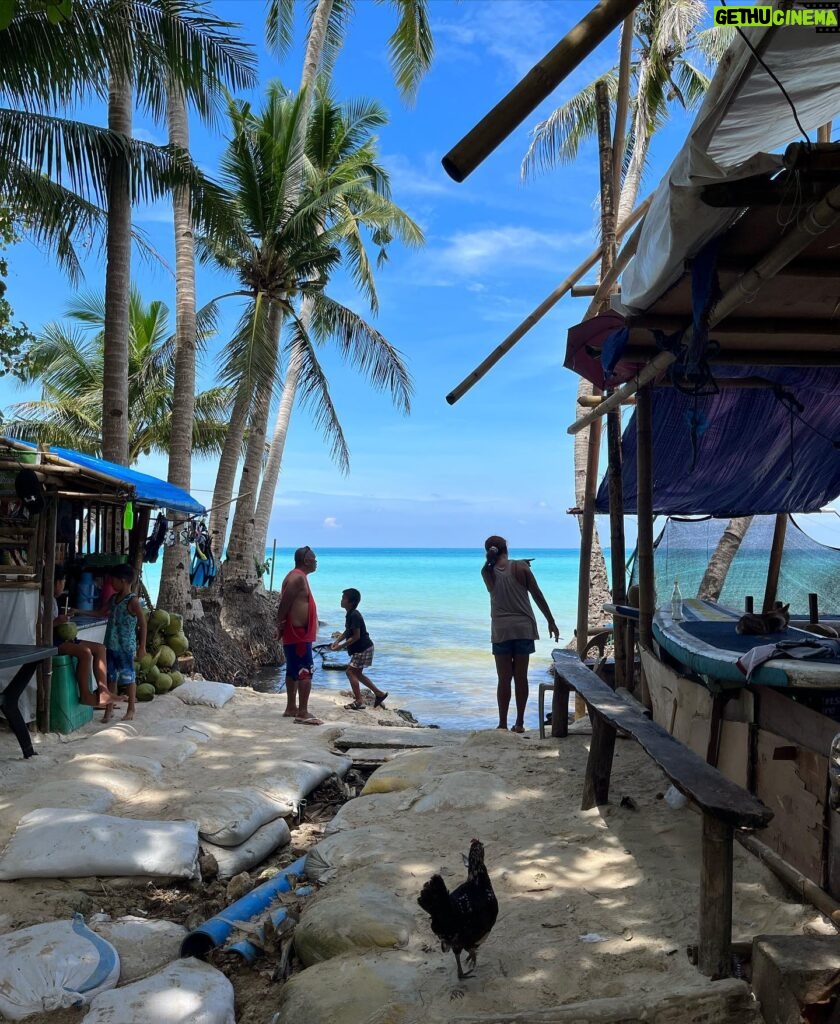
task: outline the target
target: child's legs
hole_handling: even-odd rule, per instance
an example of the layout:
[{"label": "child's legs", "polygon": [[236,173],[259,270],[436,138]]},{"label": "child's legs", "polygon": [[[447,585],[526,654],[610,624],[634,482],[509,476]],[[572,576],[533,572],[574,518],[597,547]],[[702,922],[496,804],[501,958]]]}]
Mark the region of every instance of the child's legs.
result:
[{"label": "child's legs", "polygon": [[124,716],[124,720],[133,720],[135,707],[137,686],[136,682],[132,682],[125,688],[128,698],[128,704],[126,712]]},{"label": "child's legs", "polygon": [[107,692],[107,673],[106,650],[104,644],[90,641],[86,643],[92,652],[94,677],[98,688],[102,691]]},{"label": "child's legs", "polygon": [[359,684],[359,677],[364,678],[359,670],[350,665],[346,668],[346,674],[350,684],[354,697],[357,702],[361,703],[361,692]]},{"label": "child's legs", "polygon": [[59,655],[68,656],[76,659],[76,677],[80,703],[90,706],[96,706],[98,702],[97,694],[91,692],[89,683],[93,662],[92,652],[85,642],[71,641],[61,643],[58,647]]},{"label": "child's legs", "polygon": [[357,670],[359,680],[378,697],[383,695],[383,691],[377,687],[375,683],[367,676],[359,670]]}]

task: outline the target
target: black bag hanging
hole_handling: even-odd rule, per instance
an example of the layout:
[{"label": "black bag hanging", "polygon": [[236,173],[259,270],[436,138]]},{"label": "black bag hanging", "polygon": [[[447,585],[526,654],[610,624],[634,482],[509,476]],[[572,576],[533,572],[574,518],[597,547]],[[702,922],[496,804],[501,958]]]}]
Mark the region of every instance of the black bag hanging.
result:
[{"label": "black bag hanging", "polygon": [[157,561],[158,555],[167,533],[168,527],[168,521],[162,512],[157,515],[155,525],[151,534],[145,543],[144,548],[144,562],[153,563]]},{"label": "black bag hanging", "polygon": [[37,516],[44,509],[44,493],[43,488],[35,472],[30,469],[22,469],[16,474],[14,483],[16,492],[30,516]]}]

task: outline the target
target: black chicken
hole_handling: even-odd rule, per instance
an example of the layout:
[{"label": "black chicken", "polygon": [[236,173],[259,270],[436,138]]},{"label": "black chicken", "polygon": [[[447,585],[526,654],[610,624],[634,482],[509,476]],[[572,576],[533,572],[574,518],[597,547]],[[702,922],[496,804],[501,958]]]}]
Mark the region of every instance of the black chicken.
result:
[{"label": "black chicken", "polygon": [[[441,941],[441,951],[452,950],[456,959],[459,979],[468,978],[475,967],[477,949],[490,932],[497,918],[498,904],[484,861],[484,846],[478,839],[472,839],[467,863],[467,880],[450,893],[440,874],[435,874],[424,884],[417,902],[431,916],[431,929]],[[460,957],[462,950],[468,951],[467,961],[470,971],[465,974],[462,969]]]}]

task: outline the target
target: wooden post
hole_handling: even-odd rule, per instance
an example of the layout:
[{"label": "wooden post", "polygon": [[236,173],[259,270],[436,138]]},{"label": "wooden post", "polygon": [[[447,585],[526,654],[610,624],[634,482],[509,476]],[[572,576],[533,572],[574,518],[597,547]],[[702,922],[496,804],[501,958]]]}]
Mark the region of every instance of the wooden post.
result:
[{"label": "wooden post", "polygon": [[652,391],[650,385],[646,385],[637,393],[636,422],[637,444],[637,502],[639,585],[639,631],[641,644],[649,649],[652,642],[652,620],[655,608],[655,586],[654,581],[652,463]]},{"label": "wooden post", "polygon": [[766,586],[762,610],[766,612],[773,609],[776,598],[780,568],[784,545],[788,517],[786,513],[781,513],[776,516],[775,528],[771,547]]},{"label": "wooden post", "polygon": [[[41,618],[41,634],[38,639],[40,644],[52,646],[53,618],[52,613],[53,581],[56,565],[55,553],[56,543],[58,496],[53,493],[48,496],[45,511],[45,525],[43,535],[44,564],[41,593],[44,606]],[[50,712],[52,659],[39,663],[37,674],[37,727],[42,731],[48,731],[50,726]]]},{"label": "wooden post", "polygon": [[584,783],[581,810],[587,810],[594,806],[600,806],[607,803],[616,736],[616,728],[596,711],[591,710],[592,734]]},{"label": "wooden post", "polygon": [[699,970],[713,980],[728,977],[730,973],[730,953],[732,922],[733,845],[733,828],[711,814],[703,813],[703,821],[699,924]]},{"label": "wooden post", "polygon": [[754,599],[752,595],[746,595],[744,601],[744,609],[745,613],[753,613],[754,609]]},{"label": "wooden post", "polygon": [[581,542],[580,551],[576,643],[578,656],[583,660],[588,638],[588,609],[590,590],[591,557],[594,528],[595,506],[601,435],[600,420],[591,425],[588,442],[585,493],[584,505],[581,522]]},{"label": "wooden post", "polygon": [[[616,225],[615,206],[616,180],[611,137],[609,96],[606,82],[600,79],[595,87],[599,149],[602,253],[601,268],[601,281],[607,276],[614,265],[616,254]],[[614,603],[624,603],[626,599],[625,586],[625,563],[623,490],[621,474],[621,411],[618,407],[609,414],[607,422],[608,440],[608,473],[611,555],[611,579],[612,599]],[[613,640],[615,660],[615,686],[623,686],[625,679],[625,637],[622,620],[613,616]],[[608,296],[604,296],[603,305],[608,306]]]},{"label": "wooden post", "polygon": [[809,611],[809,622],[815,624],[819,622],[818,594],[814,593],[808,593]]},{"label": "wooden post", "polygon": [[572,688],[554,671],[554,689],[552,695],[551,730],[550,734],[552,738],[564,738],[568,736],[568,719],[569,697]]}]

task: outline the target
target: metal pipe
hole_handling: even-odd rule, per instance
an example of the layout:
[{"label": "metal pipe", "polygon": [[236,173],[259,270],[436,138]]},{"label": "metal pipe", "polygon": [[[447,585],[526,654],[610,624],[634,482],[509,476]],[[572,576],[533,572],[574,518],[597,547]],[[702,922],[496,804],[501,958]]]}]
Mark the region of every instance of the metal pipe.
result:
[{"label": "metal pipe", "polygon": [[519,126],[522,122],[618,25],[636,9],[641,0],[599,0],[598,4],[464,137],[443,157],[442,164],[447,174],[458,182],[462,181]]}]

